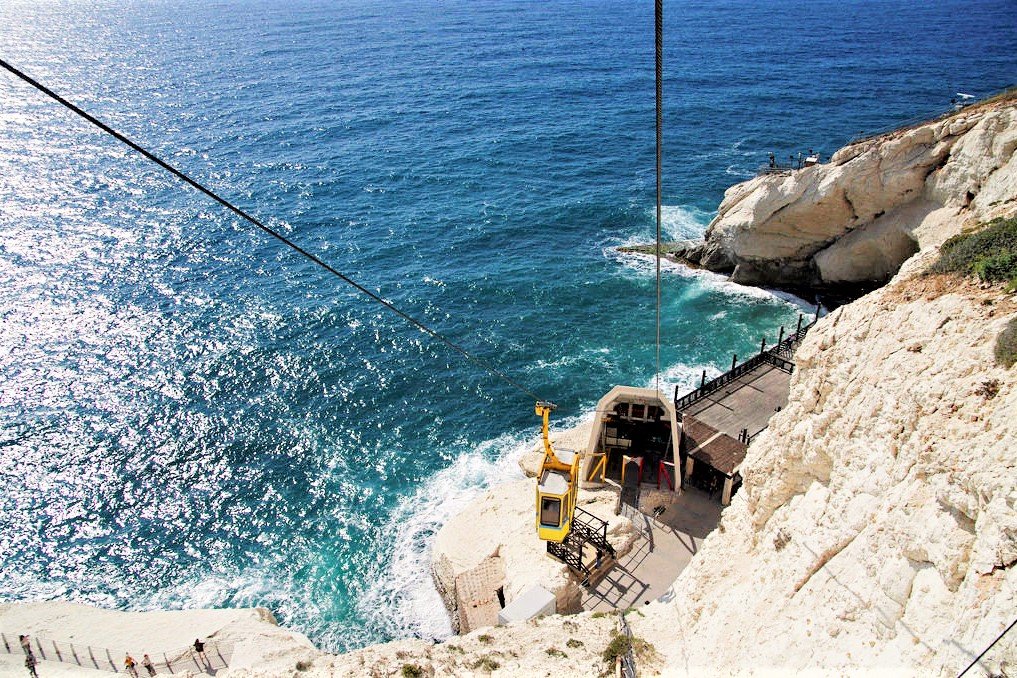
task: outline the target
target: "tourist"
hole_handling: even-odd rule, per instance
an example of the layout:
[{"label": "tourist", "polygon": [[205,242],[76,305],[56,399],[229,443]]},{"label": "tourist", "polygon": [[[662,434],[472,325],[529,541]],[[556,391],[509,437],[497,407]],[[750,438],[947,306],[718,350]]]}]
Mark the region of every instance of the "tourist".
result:
[{"label": "tourist", "polygon": [[148,654],[147,653],[143,655],[142,666],[144,666],[150,676],[155,676],[156,672],[155,668]]},{"label": "tourist", "polygon": [[30,657],[34,656],[31,648],[29,636],[27,635],[19,635],[19,641],[21,646],[25,654]]},{"label": "tourist", "polygon": [[195,639],[193,647],[196,654],[205,660],[206,663],[210,663],[204,650],[204,643],[199,639]]},{"label": "tourist", "polygon": [[124,660],[125,668],[127,673],[135,678],[139,677],[138,676],[136,665],[136,661],[127,653]]}]

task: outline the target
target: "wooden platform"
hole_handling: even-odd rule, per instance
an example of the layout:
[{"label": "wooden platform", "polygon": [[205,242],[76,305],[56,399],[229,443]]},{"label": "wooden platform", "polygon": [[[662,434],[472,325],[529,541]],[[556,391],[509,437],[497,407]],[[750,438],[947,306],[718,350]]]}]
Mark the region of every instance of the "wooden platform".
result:
[{"label": "wooden platform", "polygon": [[765,428],[775,412],[787,404],[791,374],[769,364],[763,364],[743,375],[685,409],[682,413],[690,415],[714,429],[737,439],[742,429],[747,429],[749,436],[754,435]]}]

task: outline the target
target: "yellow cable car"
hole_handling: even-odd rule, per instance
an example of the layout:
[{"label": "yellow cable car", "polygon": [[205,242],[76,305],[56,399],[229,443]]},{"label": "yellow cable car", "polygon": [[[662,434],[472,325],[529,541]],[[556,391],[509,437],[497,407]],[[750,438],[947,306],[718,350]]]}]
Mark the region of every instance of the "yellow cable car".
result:
[{"label": "yellow cable car", "polygon": [[562,449],[556,454],[550,443],[548,430],[550,413],[555,407],[554,403],[540,401],[536,403],[535,413],[543,418],[543,431],[544,455],[538,480],[536,495],[536,522],[538,537],[542,540],[560,543],[564,540],[570,531],[577,498],[580,455],[574,451]]}]

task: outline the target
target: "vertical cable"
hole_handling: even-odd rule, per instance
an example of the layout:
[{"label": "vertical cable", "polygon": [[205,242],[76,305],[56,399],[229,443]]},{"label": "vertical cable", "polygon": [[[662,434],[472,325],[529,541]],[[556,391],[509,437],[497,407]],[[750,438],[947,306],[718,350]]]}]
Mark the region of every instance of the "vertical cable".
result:
[{"label": "vertical cable", "polygon": [[661,336],[661,262],[662,198],[662,93],[663,28],[663,0],[655,0],[655,83],[656,105],[656,333],[655,378],[656,390],[660,393],[660,358]]}]

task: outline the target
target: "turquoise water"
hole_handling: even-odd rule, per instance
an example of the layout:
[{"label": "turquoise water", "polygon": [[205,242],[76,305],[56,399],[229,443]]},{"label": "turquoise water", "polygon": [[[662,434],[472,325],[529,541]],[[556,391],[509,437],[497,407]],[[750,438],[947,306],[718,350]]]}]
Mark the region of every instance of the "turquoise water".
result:
[{"label": "turquoise water", "polygon": [[[264,605],[327,649],[339,650],[389,638],[449,632],[427,572],[427,546],[438,526],[490,482],[518,475],[514,459],[537,431],[532,402],[331,279],[6,76],[0,76],[0,422],[0,600],[67,598],[124,608]],[[613,247],[653,237],[652,3],[608,2],[143,2],[4,2],[0,7],[0,55],[176,163],[346,272],[559,405],[558,425],[578,422],[611,385],[653,383],[653,262],[615,254]],[[800,5],[771,2],[666,3],[665,226],[669,238],[699,235],[729,185],[750,176],[771,150],[782,156],[812,147],[828,155],[853,135],[944,111],[956,91],[984,95],[1017,81],[1017,17],[1012,2],[815,2]],[[664,383],[686,387],[797,318],[796,300],[668,266],[664,273]]]}]

